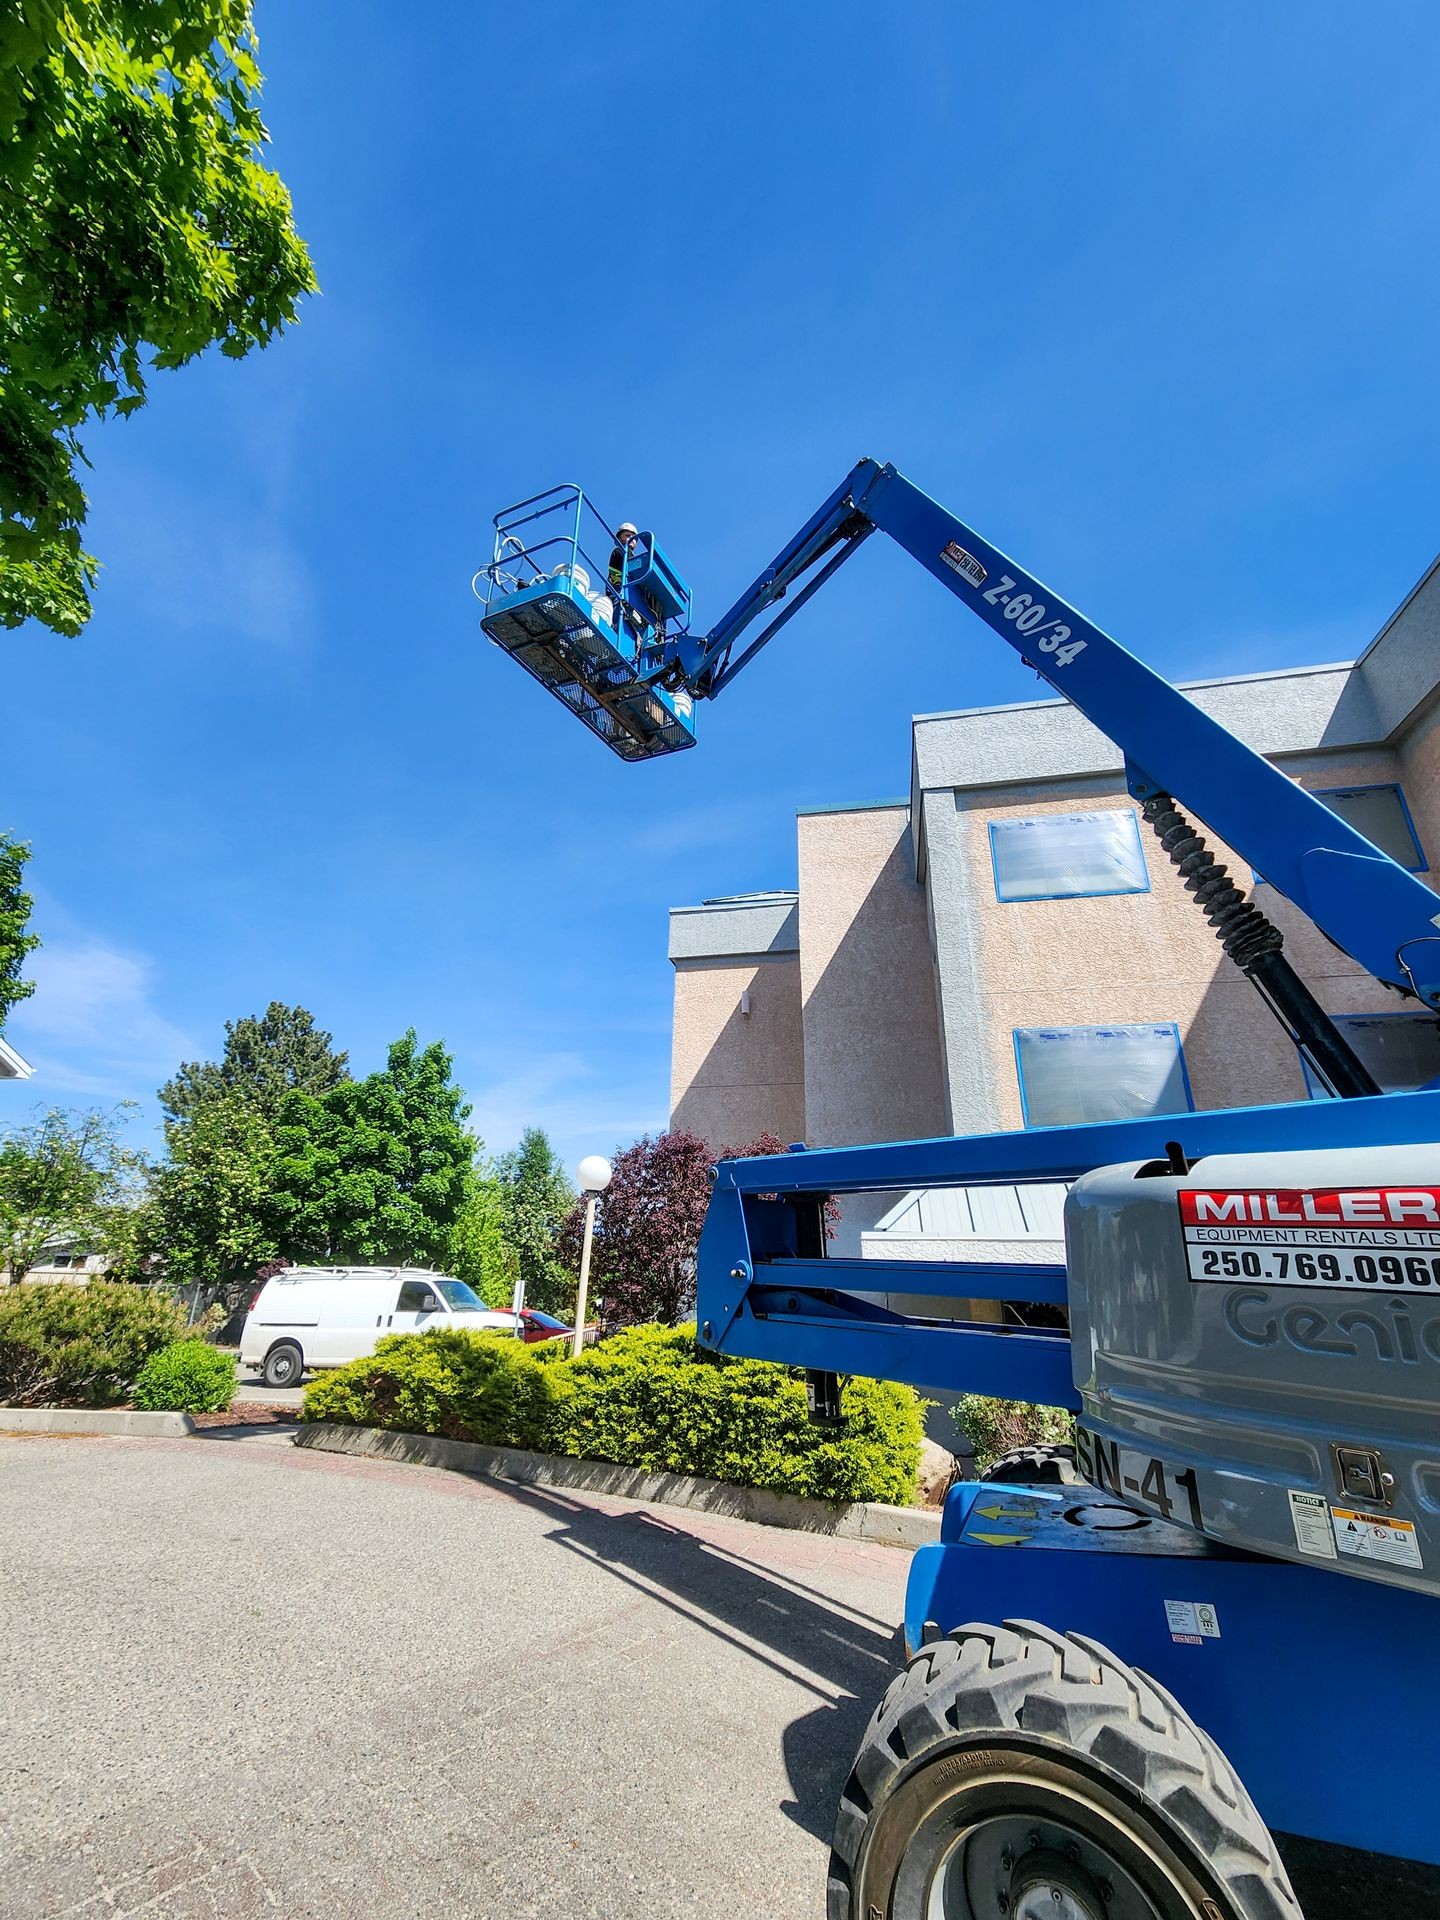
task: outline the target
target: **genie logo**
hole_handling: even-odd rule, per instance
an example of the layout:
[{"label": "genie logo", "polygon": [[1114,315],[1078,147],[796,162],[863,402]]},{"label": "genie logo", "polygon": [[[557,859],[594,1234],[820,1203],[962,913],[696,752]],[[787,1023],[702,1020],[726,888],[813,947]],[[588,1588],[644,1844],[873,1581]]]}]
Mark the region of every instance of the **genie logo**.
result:
[{"label": "genie logo", "polygon": [[1310,1302],[1278,1305],[1269,1292],[1259,1287],[1240,1287],[1226,1293],[1223,1312],[1227,1327],[1244,1345],[1266,1350],[1284,1344],[1306,1355],[1410,1364],[1440,1363],[1440,1313],[1419,1314],[1408,1301],[1393,1297],[1332,1312]]}]

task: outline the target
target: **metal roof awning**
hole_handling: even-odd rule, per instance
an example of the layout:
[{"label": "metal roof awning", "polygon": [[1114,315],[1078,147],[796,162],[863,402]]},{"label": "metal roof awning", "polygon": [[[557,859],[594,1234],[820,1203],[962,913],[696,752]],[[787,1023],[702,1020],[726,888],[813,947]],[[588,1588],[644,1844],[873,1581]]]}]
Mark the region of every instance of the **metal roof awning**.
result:
[{"label": "metal roof awning", "polygon": [[0,1036],[0,1078],[24,1079],[30,1077],[35,1069]]}]

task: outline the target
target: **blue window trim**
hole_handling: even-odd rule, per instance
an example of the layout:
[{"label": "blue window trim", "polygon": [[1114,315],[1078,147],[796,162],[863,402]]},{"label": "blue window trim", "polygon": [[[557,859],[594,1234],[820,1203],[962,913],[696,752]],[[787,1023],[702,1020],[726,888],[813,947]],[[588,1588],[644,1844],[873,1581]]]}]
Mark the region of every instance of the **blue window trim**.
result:
[{"label": "blue window trim", "polygon": [[1398,781],[1382,781],[1308,790],[1317,798],[1323,799],[1326,795],[1344,795],[1383,791],[1393,792],[1399,803],[1404,821],[1412,842],[1418,864],[1407,866],[1405,870],[1414,873],[1429,872],[1425,853],[1402,787]]},{"label": "blue window trim", "polygon": [[[1374,782],[1319,789],[1307,789],[1314,797],[1322,799],[1326,795],[1359,793],[1384,790],[1393,792],[1398,800],[1406,828],[1410,835],[1418,861],[1418,865],[1408,866],[1404,870],[1417,874],[1430,871],[1423,847],[1402,787],[1399,782]],[[1253,885],[1269,884],[1262,875],[1251,868]]]},{"label": "blue window trim", "polygon": [[[1136,1032],[1167,1028],[1174,1035],[1181,1072],[1187,1111],[1195,1112],[1195,1104],[1178,1023],[1174,1021],[1149,1021],[1096,1023],[1078,1026],[1012,1029],[1012,1043],[1024,1126],[1028,1129],[1031,1125],[1020,1048],[1021,1034],[1036,1032],[1078,1034],[1125,1031]],[[1045,1123],[1049,1125],[1078,1124],[1074,1123]]]},{"label": "blue window trim", "polygon": [[[1425,1013],[1392,1011],[1380,1012],[1362,1012],[1332,1013],[1329,1017],[1338,1024],[1351,1020],[1378,1021],[1382,1020],[1419,1021],[1434,1026],[1433,1016]],[[1297,1046],[1296,1051],[1309,1100],[1335,1098],[1315,1081],[1302,1051]]]},{"label": "blue window trim", "polygon": [[[1048,814],[988,822],[989,843],[997,902],[1008,905],[1067,899],[1111,897],[1148,894],[1152,889],[1137,813],[1132,807],[1078,809],[1072,813],[1060,815]],[[1060,818],[1076,818],[1083,814],[1112,813],[1126,816],[1131,822],[1144,885],[1101,889],[1070,890],[1044,894],[1028,894],[1008,899],[1002,890],[996,848],[996,828]]]}]

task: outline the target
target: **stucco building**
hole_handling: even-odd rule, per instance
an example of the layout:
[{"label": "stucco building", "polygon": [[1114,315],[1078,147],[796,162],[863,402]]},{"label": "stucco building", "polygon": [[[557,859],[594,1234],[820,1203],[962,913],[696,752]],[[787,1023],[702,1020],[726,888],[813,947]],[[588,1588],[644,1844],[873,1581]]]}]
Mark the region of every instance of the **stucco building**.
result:
[{"label": "stucco building", "polygon": [[[720,1144],[768,1130],[815,1147],[1315,1097],[1297,1053],[1254,989],[1233,966],[1125,789],[1120,752],[1068,703],[1049,701],[915,717],[909,796],[888,804],[801,812],[797,820],[798,889],[676,907],[669,916],[674,985],[671,1121]],[[1190,683],[1191,698],[1429,883],[1440,852],[1440,561],[1356,662]],[[1285,932],[1287,952],[1385,1087],[1415,1086],[1440,1072],[1440,1028],[1337,951],[1212,834],[1209,843]],[[937,1253],[936,1239],[1054,1235],[1059,1195],[903,1195],[875,1225]]]}]

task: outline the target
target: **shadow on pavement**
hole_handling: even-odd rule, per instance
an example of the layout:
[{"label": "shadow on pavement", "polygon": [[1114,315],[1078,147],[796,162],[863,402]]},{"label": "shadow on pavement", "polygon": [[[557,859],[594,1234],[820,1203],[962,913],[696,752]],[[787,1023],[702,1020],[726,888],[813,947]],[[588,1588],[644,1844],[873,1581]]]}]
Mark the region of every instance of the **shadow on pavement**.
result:
[{"label": "shadow on pavement", "polygon": [[1419,1863],[1369,1853],[1286,1834],[1276,1834],[1276,1840],[1306,1920],[1406,1920],[1433,1920],[1440,1911],[1440,1869]]},{"label": "shadow on pavement", "polygon": [[[725,1545],[702,1539],[646,1510],[606,1513],[549,1488],[502,1482],[505,1494],[555,1520],[554,1541],[599,1565],[621,1582],[642,1588],[675,1610],[754,1660],[762,1661],[816,1694],[815,1708],[790,1723],[781,1739],[793,1798],[780,1809],[800,1826],[828,1844],[841,1788],[872,1708],[897,1670],[901,1658],[895,1626],[845,1605],[785,1571],[749,1560]],[[1307,1920],[1353,1920],[1357,1914],[1392,1920],[1435,1920],[1440,1913],[1440,1870],[1283,1834],[1277,1840]]]},{"label": "shadow on pavement", "polygon": [[508,1496],[556,1521],[552,1540],[602,1567],[620,1582],[639,1588],[753,1660],[765,1664],[816,1695],[816,1708],[787,1727],[781,1743],[793,1798],[781,1806],[788,1817],[824,1841],[830,1840],[841,1785],[873,1705],[893,1676],[897,1660],[896,1626],[838,1601],[782,1569],[751,1561],[727,1546],[701,1538],[647,1510],[607,1513],[546,1487],[499,1483]]},{"label": "shadow on pavement", "polygon": [[298,1432],[301,1423],[298,1419],[292,1421],[271,1420],[198,1428],[190,1438],[207,1441],[234,1441],[264,1439],[290,1442]]}]

